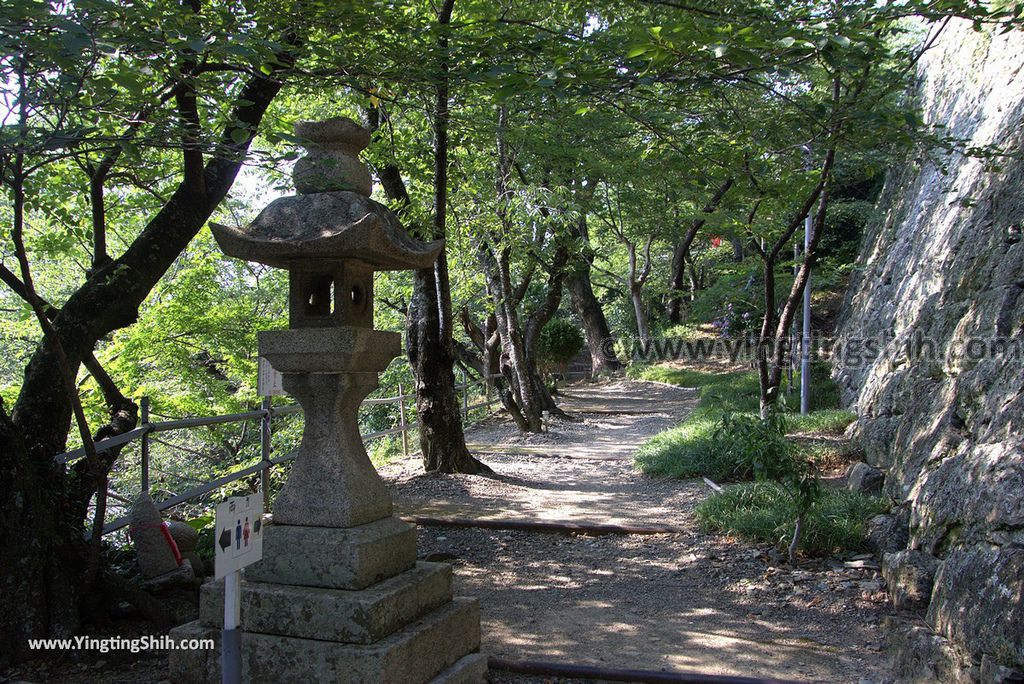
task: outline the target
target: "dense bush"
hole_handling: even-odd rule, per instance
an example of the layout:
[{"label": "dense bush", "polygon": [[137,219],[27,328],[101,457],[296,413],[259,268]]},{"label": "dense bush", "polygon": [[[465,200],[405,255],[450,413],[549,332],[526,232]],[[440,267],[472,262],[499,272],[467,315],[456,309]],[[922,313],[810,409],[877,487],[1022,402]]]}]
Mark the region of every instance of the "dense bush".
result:
[{"label": "dense bush", "polygon": [[661,337],[665,339],[678,340],[690,340],[699,338],[705,336],[699,325],[693,324],[675,324],[667,327],[661,331]]},{"label": "dense bush", "polygon": [[584,339],[577,325],[563,319],[552,319],[541,331],[538,341],[538,355],[540,363],[547,372],[562,371],[569,362],[583,349]]},{"label": "dense bush", "polygon": [[[705,530],[739,535],[747,539],[784,546],[792,538],[797,511],[793,497],[781,486],[774,482],[753,482],[727,487],[723,493],[713,495],[696,507],[696,514]],[[846,550],[853,551],[861,550],[864,545],[864,525],[866,520],[886,510],[884,499],[838,489],[824,489],[820,498],[811,505],[804,517],[799,549],[813,555],[823,555]]]}]

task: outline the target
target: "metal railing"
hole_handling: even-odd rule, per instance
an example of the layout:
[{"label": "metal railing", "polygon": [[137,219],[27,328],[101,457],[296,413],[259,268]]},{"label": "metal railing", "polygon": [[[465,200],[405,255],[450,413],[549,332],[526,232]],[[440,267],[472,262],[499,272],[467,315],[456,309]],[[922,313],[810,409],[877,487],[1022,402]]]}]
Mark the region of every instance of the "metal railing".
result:
[{"label": "metal railing", "polygon": [[[94,446],[98,454],[136,441],[140,442],[140,490],[150,492],[150,436],[158,433],[256,420],[260,421],[260,462],[205,482],[156,503],[158,510],[167,510],[245,477],[259,473],[261,490],[268,492],[270,472],[273,467],[294,460],[293,453],[272,459],[272,418],[302,413],[302,407],[296,404],[274,408],[269,397],[263,398],[260,409],[241,413],[150,422],[150,402],[148,396],[140,400],[140,425],[134,429],[117,436],[98,441]],[[406,400],[415,398],[415,393],[406,394],[402,383],[398,383],[398,394],[390,397],[372,398],[363,401],[362,406],[397,404],[399,422],[396,427],[363,435],[363,443],[391,435],[401,435],[402,451],[406,457],[410,455],[408,433],[418,427],[418,421],[409,421]],[[484,408],[490,415],[490,407],[496,400],[492,393],[490,380],[497,376],[470,381],[462,371],[462,381],[454,388],[461,393],[461,414],[466,421],[473,410]],[[124,515],[104,524],[103,536],[126,527],[130,516]],[[80,448],[54,457],[59,464],[67,464],[85,456],[84,448]],[[483,386],[483,400],[470,404],[470,387]],[[107,496],[126,503],[125,497],[109,491]],[[269,497],[264,497],[265,505],[269,505]]]}]

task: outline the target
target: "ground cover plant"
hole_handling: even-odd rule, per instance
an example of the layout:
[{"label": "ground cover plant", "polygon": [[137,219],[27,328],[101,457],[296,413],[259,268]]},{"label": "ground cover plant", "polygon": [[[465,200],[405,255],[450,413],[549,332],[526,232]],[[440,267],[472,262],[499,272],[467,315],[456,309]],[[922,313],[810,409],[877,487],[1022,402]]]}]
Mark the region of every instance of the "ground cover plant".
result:
[{"label": "ground cover plant", "polygon": [[[818,554],[862,547],[864,520],[886,508],[880,499],[820,486],[817,457],[832,454],[814,445],[800,444],[787,435],[814,433],[834,434],[842,431],[854,418],[853,414],[837,408],[822,408],[803,415],[783,412],[785,403],[762,419],[758,410],[758,378],[753,371],[713,373],[661,366],[632,366],[631,377],[700,388],[700,405],[678,426],[658,434],[642,445],[634,459],[639,469],[648,474],[684,478],[705,477],[717,482],[742,482],[712,495],[700,508],[699,518],[706,529],[736,534],[756,541],[779,543],[788,540],[790,562],[795,564],[797,550]],[[839,400],[832,381],[819,370],[812,375],[812,395],[823,398],[827,406]]]},{"label": "ground cover plant", "polygon": [[[696,514],[703,528],[710,531],[732,534],[751,541],[784,545],[792,538],[797,515],[793,499],[779,483],[763,481],[742,483],[727,487],[723,492],[712,495],[697,507]],[[824,488],[819,499],[811,505],[804,517],[799,549],[807,554],[818,556],[844,551],[855,551],[864,549],[864,523],[870,518],[885,511],[887,506],[884,499],[841,489]]]},{"label": "ground cover plant", "polygon": [[[728,448],[715,436],[716,429],[725,414],[758,415],[758,380],[754,371],[739,371],[716,373],[678,368],[661,364],[648,366],[633,365],[627,373],[634,379],[649,380],[686,387],[698,387],[700,392],[700,403],[690,416],[677,427],[659,434],[644,443],[637,452],[636,462],[641,471],[651,475],[665,475],[683,478],[705,476],[715,480],[749,479],[751,473],[738,470]],[[833,381],[816,373],[812,377],[812,396],[821,397],[828,403],[804,416],[793,413],[786,414],[787,433],[819,432],[840,433],[856,416],[835,406],[836,399]],[[795,374],[794,385],[799,385],[799,374]]]}]

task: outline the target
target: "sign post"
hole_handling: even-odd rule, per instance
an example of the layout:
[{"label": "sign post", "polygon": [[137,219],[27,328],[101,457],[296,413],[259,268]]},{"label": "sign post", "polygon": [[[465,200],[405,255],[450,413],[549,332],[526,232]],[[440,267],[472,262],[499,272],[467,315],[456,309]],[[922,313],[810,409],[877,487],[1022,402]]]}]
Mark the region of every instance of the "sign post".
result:
[{"label": "sign post", "polygon": [[252,495],[230,498],[218,505],[216,512],[215,557],[215,579],[225,578],[224,624],[222,638],[222,684],[241,684],[241,672],[240,583],[242,568],[262,559],[262,520],[264,491]]}]

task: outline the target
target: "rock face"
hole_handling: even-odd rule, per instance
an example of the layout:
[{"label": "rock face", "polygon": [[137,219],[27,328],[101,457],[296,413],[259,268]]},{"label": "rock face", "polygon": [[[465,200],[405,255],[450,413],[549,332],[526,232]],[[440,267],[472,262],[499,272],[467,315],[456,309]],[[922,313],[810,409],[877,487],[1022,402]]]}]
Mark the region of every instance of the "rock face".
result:
[{"label": "rock face", "polygon": [[884,481],[884,473],[879,469],[864,462],[858,462],[850,466],[847,477],[847,486],[851,491],[869,494],[876,494],[881,491]]},{"label": "rock face", "polygon": [[[975,32],[967,22],[952,22],[920,65],[919,101],[925,121],[944,126],[947,134],[967,141],[968,147],[1002,146],[1016,156],[983,159],[932,152],[893,171],[879,205],[883,216],[866,236],[841,317],[835,372],[847,402],[860,416],[853,430],[862,440],[868,462],[887,471],[884,493],[910,510],[908,547],[940,560],[927,612],[928,625],[955,650],[969,654],[971,672],[995,672],[1000,667],[1024,668],[1024,437],[1024,240],[1024,164],[1021,160],[1024,104],[1024,33]],[[901,639],[906,649],[923,640]]]},{"label": "rock face", "polygon": [[901,609],[918,609],[927,607],[931,597],[938,562],[936,558],[920,551],[904,550],[898,552],[885,554],[883,558],[882,573],[887,585],[887,589],[894,605]]}]

